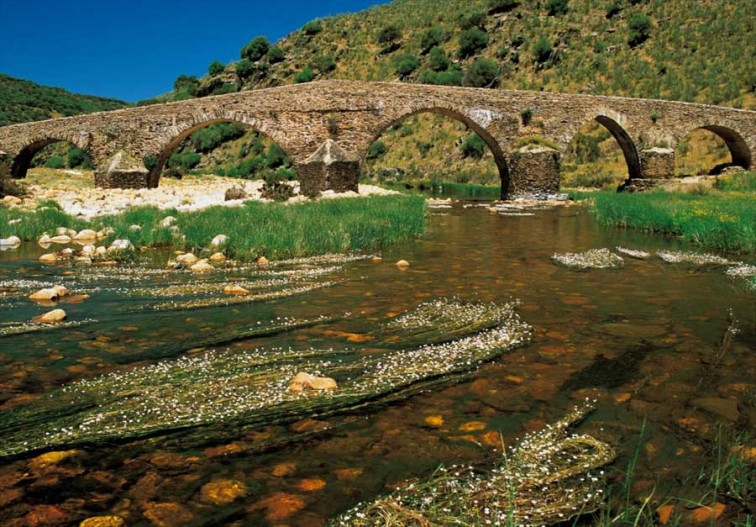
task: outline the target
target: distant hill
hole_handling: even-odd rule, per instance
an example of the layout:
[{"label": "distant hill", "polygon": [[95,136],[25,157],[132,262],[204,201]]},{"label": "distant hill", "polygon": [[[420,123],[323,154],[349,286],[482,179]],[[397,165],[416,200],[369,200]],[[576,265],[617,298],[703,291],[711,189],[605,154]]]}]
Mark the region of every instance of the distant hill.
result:
[{"label": "distant hill", "polygon": [[30,81],[23,80],[0,74],[0,126],[17,123],[42,120],[51,118],[118,109],[130,105],[125,102],[114,99],[76,94],[60,88],[42,86]]}]

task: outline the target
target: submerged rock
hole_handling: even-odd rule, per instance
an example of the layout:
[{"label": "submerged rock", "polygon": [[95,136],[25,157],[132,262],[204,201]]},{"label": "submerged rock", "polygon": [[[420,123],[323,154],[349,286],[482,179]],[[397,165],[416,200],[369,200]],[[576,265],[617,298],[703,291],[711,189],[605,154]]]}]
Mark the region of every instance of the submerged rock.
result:
[{"label": "submerged rock", "polygon": [[58,285],[57,287],[47,288],[41,289],[38,291],[29,295],[29,299],[35,302],[44,302],[57,301],[61,296],[65,296],[67,289]]},{"label": "submerged rock", "polygon": [[191,265],[190,270],[193,272],[206,272],[213,271],[215,268],[204,259],[203,259],[196,262],[195,264]]},{"label": "submerged rock", "polygon": [[187,253],[176,256],[176,260],[177,262],[186,266],[191,266],[198,262],[199,258],[192,253]]},{"label": "submerged rock", "polygon": [[58,323],[63,321],[68,317],[65,311],[61,309],[56,309],[51,311],[35,317],[31,320],[38,323]]},{"label": "submerged rock", "polygon": [[227,258],[226,258],[225,254],[224,254],[220,252],[216,252],[210,256],[209,261],[216,263],[221,263],[225,262]]},{"label": "submerged rock", "polygon": [[88,518],[82,521],[79,525],[79,527],[121,527],[126,525],[124,519],[119,516],[111,515],[113,516],[100,516]]},{"label": "submerged rock", "polygon": [[57,262],[58,258],[57,254],[53,253],[47,253],[42,255],[41,255],[38,260],[43,263],[53,263]]},{"label": "submerged rock", "polygon": [[600,249],[594,249],[580,253],[553,254],[552,260],[555,264],[577,270],[600,269],[618,269],[624,267],[624,260],[619,256],[611,252],[605,248]]},{"label": "submerged rock", "polygon": [[240,497],[244,496],[247,492],[247,488],[242,481],[235,480],[221,480],[208,483],[202,487],[200,493],[202,502],[214,505],[226,505],[231,503]]},{"label": "submerged rock", "polygon": [[298,393],[309,390],[313,390],[317,391],[322,390],[334,390],[339,387],[334,379],[326,377],[319,377],[303,372],[299,372],[290,383],[289,388],[291,392]]},{"label": "submerged rock", "polygon": [[403,259],[396,262],[396,267],[400,269],[406,269],[410,267],[410,263],[406,260]]},{"label": "submerged rock", "polygon": [[245,295],[250,294],[250,291],[242,286],[232,284],[224,287],[223,292],[230,295]]},{"label": "submerged rock", "polygon": [[263,267],[263,266],[267,266],[269,264],[269,260],[266,257],[262,256],[256,260],[257,265]]}]

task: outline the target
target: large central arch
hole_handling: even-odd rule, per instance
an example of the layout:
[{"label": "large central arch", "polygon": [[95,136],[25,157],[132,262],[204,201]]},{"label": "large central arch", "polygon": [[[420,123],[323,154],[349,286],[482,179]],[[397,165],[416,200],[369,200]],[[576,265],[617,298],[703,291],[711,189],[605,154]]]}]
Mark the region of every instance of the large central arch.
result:
[{"label": "large central arch", "polygon": [[509,181],[510,177],[507,158],[497,140],[484,128],[462,112],[454,109],[438,105],[414,108],[410,111],[398,114],[383,120],[372,131],[372,136],[367,144],[361,146],[359,154],[361,164],[366,159],[369,146],[380,138],[388,129],[405,120],[419,114],[427,113],[439,115],[450,118],[463,124],[482,139],[491,152],[500,175],[502,192],[506,192],[509,187]]},{"label": "large central arch", "polygon": [[273,141],[284,150],[287,156],[291,157],[290,152],[282,145],[259,127],[250,124],[242,120],[224,117],[217,117],[203,121],[197,122],[183,130],[161,146],[158,153],[155,165],[149,170],[148,181],[149,188],[157,188],[163,170],[172,154],[181,143],[197,131],[217,123],[224,123],[239,124],[249,130],[252,130]]}]

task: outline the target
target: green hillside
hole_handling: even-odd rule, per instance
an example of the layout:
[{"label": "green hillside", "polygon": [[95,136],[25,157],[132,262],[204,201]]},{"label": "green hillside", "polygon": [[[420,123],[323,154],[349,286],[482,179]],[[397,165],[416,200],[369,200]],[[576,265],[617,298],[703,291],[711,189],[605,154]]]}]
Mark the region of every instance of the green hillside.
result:
[{"label": "green hillside", "polygon": [[42,120],[58,117],[118,109],[128,106],[128,103],[119,100],[71,93],[60,88],[42,86],[30,81],[23,80],[0,74],[0,126],[17,123]]}]

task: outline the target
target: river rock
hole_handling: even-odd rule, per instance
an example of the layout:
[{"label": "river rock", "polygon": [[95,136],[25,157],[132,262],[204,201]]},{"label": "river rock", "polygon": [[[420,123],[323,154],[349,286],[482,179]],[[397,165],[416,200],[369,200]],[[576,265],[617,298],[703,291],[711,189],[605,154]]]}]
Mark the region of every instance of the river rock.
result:
[{"label": "river rock", "polygon": [[115,232],[113,228],[111,227],[106,227],[97,232],[97,237],[98,239],[102,239],[106,238],[111,235]]},{"label": "river rock", "polygon": [[403,259],[396,262],[396,267],[400,269],[406,269],[410,267],[410,263],[406,260],[403,260]]},{"label": "river rock", "polygon": [[175,224],[177,220],[174,216],[168,216],[166,217],[160,221],[159,225],[162,227],[166,228],[170,227]]},{"label": "river rock", "polygon": [[48,234],[43,234],[39,239],[37,243],[40,245],[49,245],[52,243],[51,238]]},{"label": "river rock", "polygon": [[318,377],[304,372],[300,372],[294,377],[290,383],[289,388],[291,392],[298,393],[309,390],[314,390],[318,391],[323,390],[334,390],[339,387],[334,379],[326,377]]},{"label": "river rock", "polygon": [[208,483],[201,488],[200,495],[201,501],[212,505],[227,505],[239,498],[243,496],[247,493],[247,488],[243,482],[236,480],[221,480]]},{"label": "river rock", "polygon": [[191,272],[206,272],[213,271],[215,268],[204,259],[200,260],[190,267]]},{"label": "river rock", "polygon": [[198,262],[199,258],[192,253],[185,253],[177,256],[176,261],[186,266],[191,266]]},{"label": "river rock", "polygon": [[245,295],[250,294],[250,291],[247,289],[238,285],[231,284],[224,287],[223,291],[225,294],[236,295]]},{"label": "river rock", "polygon": [[263,266],[267,266],[269,264],[269,260],[266,257],[262,256],[256,260],[257,265],[263,267]]},{"label": "river rock", "polygon": [[119,516],[111,515],[113,516],[101,516],[91,517],[84,520],[79,524],[79,527],[122,527],[126,525],[124,519]]},{"label": "river rock", "polygon": [[51,242],[53,243],[60,244],[67,244],[71,243],[72,239],[71,237],[66,234],[64,235],[58,235],[51,238]]},{"label": "river rock", "polygon": [[209,259],[212,262],[217,263],[221,263],[225,262],[227,258],[226,258],[225,254],[224,254],[220,252],[215,252],[217,253],[212,254]]},{"label": "river rock", "polygon": [[214,237],[211,242],[210,246],[216,248],[220,247],[226,244],[228,240],[227,236],[223,234],[219,234]]},{"label": "river rock", "polygon": [[35,317],[31,320],[38,323],[58,323],[63,321],[68,317],[65,311],[61,309],[56,309],[51,311]]},{"label": "river rock", "polygon": [[85,256],[91,256],[95,254],[95,250],[96,250],[95,246],[90,244],[91,245],[84,245],[81,250],[82,255]]},{"label": "river rock", "polygon": [[107,250],[108,253],[120,251],[133,251],[134,247],[130,240],[126,239],[115,239],[111,244]]},{"label": "river rock", "polygon": [[69,234],[69,229],[65,227],[58,227],[56,230],[56,235],[61,236],[68,236]]},{"label": "river rock", "polygon": [[22,199],[15,196],[9,196],[11,195],[3,197],[3,202],[7,205],[19,205],[23,203]]},{"label": "river rock", "polygon": [[103,246],[97,246],[95,250],[95,255],[99,257],[102,257],[107,254],[107,249]]},{"label": "river rock", "polygon": [[11,236],[9,237],[4,239],[0,239],[0,246],[7,246],[14,247],[20,244],[21,242],[20,238],[16,236]]},{"label": "river rock", "polygon": [[32,301],[37,302],[44,302],[57,301],[60,297],[59,292],[54,288],[43,288],[36,292],[31,294],[28,298]]},{"label": "river rock", "polygon": [[44,254],[39,257],[39,261],[43,263],[53,263],[57,262],[58,259],[57,254],[53,253],[48,253]]},{"label": "river rock", "polygon": [[77,233],[73,238],[74,241],[81,242],[95,241],[97,237],[97,233],[91,229],[83,229]]}]

